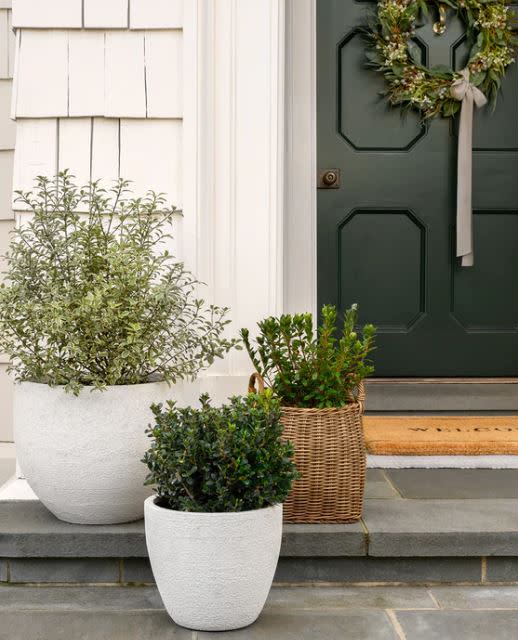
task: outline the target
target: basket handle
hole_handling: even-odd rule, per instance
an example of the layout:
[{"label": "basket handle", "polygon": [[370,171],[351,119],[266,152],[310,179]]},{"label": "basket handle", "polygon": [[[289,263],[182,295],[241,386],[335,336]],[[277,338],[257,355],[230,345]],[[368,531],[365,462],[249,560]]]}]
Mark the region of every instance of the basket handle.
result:
[{"label": "basket handle", "polygon": [[[250,375],[248,386],[248,393],[259,394],[263,394],[265,390],[265,385],[263,377],[259,373],[255,372]],[[257,384],[257,390],[256,387],[256,382]]]},{"label": "basket handle", "polygon": [[359,405],[360,409],[360,413],[363,414],[365,410],[365,397],[366,397],[364,381],[362,379],[358,384],[356,389],[356,393],[351,392],[351,399]]}]

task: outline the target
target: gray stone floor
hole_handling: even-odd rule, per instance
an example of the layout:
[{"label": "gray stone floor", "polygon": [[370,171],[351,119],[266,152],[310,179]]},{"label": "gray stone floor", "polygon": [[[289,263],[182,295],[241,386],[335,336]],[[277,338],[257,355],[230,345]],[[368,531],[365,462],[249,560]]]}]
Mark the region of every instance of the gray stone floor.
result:
[{"label": "gray stone floor", "polygon": [[183,639],[198,640],[425,640],[515,640],[518,636],[518,585],[486,587],[450,586],[423,587],[391,586],[273,588],[265,609],[257,622],[246,629],[225,633],[192,632],[176,626],[163,610],[159,595],[153,587],[56,587],[0,586],[0,640],[143,640],[149,638],[156,640]]},{"label": "gray stone floor", "polygon": [[507,499],[518,498],[518,469],[368,469],[367,474],[366,499],[398,498],[420,500],[437,499],[451,500],[496,499]]},{"label": "gray stone floor", "polygon": [[[401,497],[409,499],[451,499],[518,498],[518,470],[512,469],[502,470],[484,469],[402,469],[379,471],[391,484]],[[369,474],[375,474],[376,470],[371,470]]]}]

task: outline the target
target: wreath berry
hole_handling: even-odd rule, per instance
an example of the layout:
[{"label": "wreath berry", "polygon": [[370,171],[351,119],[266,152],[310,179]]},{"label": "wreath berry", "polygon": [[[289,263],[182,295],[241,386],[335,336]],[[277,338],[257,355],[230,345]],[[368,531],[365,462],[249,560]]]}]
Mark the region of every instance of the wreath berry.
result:
[{"label": "wreath berry", "polygon": [[[452,84],[462,78],[462,74],[445,66],[425,67],[420,60],[420,50],[413,38],[422,18],[427,16],[430,8],[425,0],[378,0],[377,13],[368,34],[371,47],[367,54],[371,66],[383,73],[388,85],[385,94],[391,104],[419,109],[425,118],[440,116],[451,117],[461,109],[461,103],[451,95]],[[466,25],[468,42],[472,44],[466,68],[469,72],[469,82],[479,89],[494,106],[507,67],[514,62],[518,40],[513,29],[510,12],[506,0],[432,0],[439,11],[440,5],[447,5],[456,11]]]}]

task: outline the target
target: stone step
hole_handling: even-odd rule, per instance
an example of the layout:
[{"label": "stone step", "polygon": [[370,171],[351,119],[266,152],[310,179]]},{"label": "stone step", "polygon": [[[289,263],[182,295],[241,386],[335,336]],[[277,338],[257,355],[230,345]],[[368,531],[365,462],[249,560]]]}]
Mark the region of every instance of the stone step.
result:
[{"label": "stone step", "polygon": [[[278,583],[339,582],[355,583],[370,582],[396,583],[403,582],[513,582],[518,580],[518,471],[470,470],[369,471],[363,520],[353,524],[304,525],[285,525],[279,565],[276,577]],[[147,557],[143,522],[100,526],[73,525],[59,521],[36,500],[0,500],[0,583],[107,583],[112,584],[149,583],[153,580]]]},{"label": "stone step", "polygon": [[435,412],[439,406],[442,412],[518,412],[518,378],[430,378],[426,379],[406,378],[375,378],[366,380],[366,407],[368,411],[391,412]]}]

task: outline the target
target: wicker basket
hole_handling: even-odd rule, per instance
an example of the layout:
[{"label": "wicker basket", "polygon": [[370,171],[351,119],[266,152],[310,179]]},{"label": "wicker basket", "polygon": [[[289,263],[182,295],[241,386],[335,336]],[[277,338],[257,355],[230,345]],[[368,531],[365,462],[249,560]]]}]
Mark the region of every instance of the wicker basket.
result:
[{"label": "wicker basket", "polygon": [[[295,450],[295,461],[301,477],[294,483],[292,490],[284,504],[284,521],[292,523],[345,523],[359,520],[362,513],[366,468],[366,456],[362,424],[365,394],[363,383],[360,383],[356,395],[351,403],[344,407],[327,409],[283,408],[282,421],[286,438],[293,443]],[[253,374],[250,380],[249,390],[254,392],[257,381],[259,393],[265,386],[259,374]]]}]

